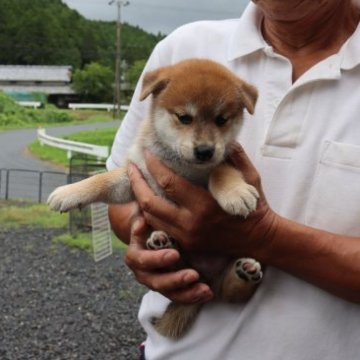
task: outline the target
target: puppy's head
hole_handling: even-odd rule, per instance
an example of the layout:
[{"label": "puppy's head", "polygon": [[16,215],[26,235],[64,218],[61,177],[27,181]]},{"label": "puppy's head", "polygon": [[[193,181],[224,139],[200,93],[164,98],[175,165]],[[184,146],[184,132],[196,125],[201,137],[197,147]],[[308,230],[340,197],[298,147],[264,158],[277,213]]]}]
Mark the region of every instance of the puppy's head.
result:
[{"label": "puppy's head", "polygon": [[161,68],[145,74],[143,81],[143,86],[140,101],[152,94],[151,119],[158,139],[167,150],[172,152],[191,165],[196,166],[208,167],[215,166],[224,159],[229,144],[234,141],[240,128],[244,109],[253,114],[257,98],[257,92],[255,88],[238,78],[224,66],[210,60],[193,59],[183,61],[175,65]]}]

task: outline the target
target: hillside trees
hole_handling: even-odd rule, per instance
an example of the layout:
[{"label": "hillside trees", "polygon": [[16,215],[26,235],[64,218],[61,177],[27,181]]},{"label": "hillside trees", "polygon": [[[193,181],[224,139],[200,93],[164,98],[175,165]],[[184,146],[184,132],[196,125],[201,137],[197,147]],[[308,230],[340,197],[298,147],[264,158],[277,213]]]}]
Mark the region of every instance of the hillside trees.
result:
[{"label": "hillside trees", "polygon": [[85,66],[84,70],[78,69],[76,70],[73,76],[73,86],[76,92],[83,96],[84,100],[92,102],[111,102],[113,98],[113,71],[109,67],[101,65],[98,63],[92,63]]},{"label": "hillside trees", "polygon": [[[114,68],[116,33],[116,22],[92,21],[86,19],[74,10],[70,9],[60,0],[0,0],[0,64],[12,64],[25,65],[29,64],[64,65],[72,65],[75,69],[82,68],[87,64],[96,62]],[[137,27],[124,24],[122,34],[123,56],[129,67],[137,60],[146,59],[157,42],[161,39],[162,35],[149,34]]]}]

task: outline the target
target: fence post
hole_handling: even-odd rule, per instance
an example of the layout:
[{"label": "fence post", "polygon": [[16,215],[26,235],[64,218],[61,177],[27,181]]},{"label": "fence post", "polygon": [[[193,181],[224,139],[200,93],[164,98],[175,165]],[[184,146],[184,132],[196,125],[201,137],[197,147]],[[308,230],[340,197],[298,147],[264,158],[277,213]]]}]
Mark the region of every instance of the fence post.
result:
[{"label": "fence post", "polygon": [[8,200],[9,196],[9,170],[6,170],[6,176],[5,191],[5,200]]},{"label": "fence post", "polygon": [[42,192],[43,178],[43,172],[39,172],[39,186],[38,199],[38,203],[41,203],[42,196]]}]

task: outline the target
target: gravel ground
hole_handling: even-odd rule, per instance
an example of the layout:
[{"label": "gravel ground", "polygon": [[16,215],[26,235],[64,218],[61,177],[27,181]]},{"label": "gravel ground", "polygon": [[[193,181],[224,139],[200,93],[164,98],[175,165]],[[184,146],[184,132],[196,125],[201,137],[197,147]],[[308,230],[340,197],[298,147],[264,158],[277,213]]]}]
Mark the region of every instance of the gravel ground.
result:
[{"label": "gravel ground", "polygon": [[60,230],[23,228],[9,231],[0,230],[0,360],[51,360],[55,359],[68,360],[74,359],[85,360],[109,360],[138,359],[138,345],[144,338],[144,334],[137,321],[137,312],[144,289],[136,283],[123,262],[122,254],[118,253],[96,264],[91,256],[84,252],[61,245],[53,245],[51,240]]}]

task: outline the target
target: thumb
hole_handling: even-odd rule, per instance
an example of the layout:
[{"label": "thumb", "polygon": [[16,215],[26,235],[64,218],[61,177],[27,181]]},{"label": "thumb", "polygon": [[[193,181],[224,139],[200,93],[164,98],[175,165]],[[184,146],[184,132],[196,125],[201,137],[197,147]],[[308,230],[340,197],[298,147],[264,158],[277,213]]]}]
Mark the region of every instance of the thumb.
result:
[{"label": "thumb", "polygon": [[133,221],[131,227],[131,234],[130,238],[129,245],[130,246],[143,249],[146,247],[145,244],[149,230],[149,226],[147,225],[143,216],[138,215]]},{"label": "thumb", "polygon": [[242,146],[238,143],[234,142],[230,146],[229,158],[233,165],[241,171],[246,181],[252,185],[256,186],[256,187],[260,186],[260,177],[258,172],[249,158]]}]

